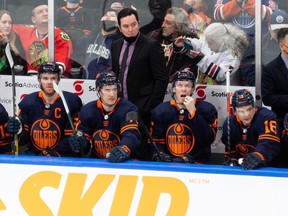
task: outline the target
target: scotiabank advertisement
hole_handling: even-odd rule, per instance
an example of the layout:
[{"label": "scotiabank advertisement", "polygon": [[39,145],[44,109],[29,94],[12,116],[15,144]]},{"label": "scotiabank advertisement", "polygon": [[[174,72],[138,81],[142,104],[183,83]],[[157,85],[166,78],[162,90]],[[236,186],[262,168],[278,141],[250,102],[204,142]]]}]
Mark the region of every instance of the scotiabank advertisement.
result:
[{"label": "scotiabank advertisement", "polygon": [[[224,146],[221,141],[222,129],[222,125],[227,116],[227,90],[226,86],[210,85],[196,85],[196,87],[193,96],[194,99],[203,100],[207,101],[213,104],[216,108],[218,112],[218,130],[216,138],[214,142],[211,147],[213,153],[224,153]],[[62,79],[59,85],[60,89],[71,92],[79,96],[84,104],[91,101],[96,99],[95,81],[91,80],[86,80],[78,79],[80,80],[70,79]],[[37,78],[37,76],[30,77],[20,76],[16,76],[15,80],[16,92],[16,103],[18,104],[23,97],[30,93],[40,90]],[[12,115],[12,103],[13,105],[12,97],[12,76],[5,76],[1,75],[0,78],[1,93],[0,94],[0,103],[4,105],[9,114]],[[171,84],[169,84],[164,101],[171,100]],[[243,87],[239,86],[231,86],[229,89],[230,92],[234,92],[234,91]],[[253,95],[255,95],[255,87],[245,87],[245,88],[250,90]]]}]

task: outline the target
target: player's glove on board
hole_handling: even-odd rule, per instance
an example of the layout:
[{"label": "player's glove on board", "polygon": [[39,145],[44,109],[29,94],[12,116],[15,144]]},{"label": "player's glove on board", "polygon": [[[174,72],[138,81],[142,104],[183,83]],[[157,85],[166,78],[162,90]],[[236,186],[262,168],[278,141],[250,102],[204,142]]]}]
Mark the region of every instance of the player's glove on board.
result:
[{"label": "player's glove on board", "polygon": [[262,160],[258,154],[254,153],[250,153],[246,155],[243,160],[242,164],[241,164],[243,169],[248,170],[254,169],[260,167],[265,166],[265,161]]},{"label": "player's glove on board", "polygon": [[16,117],[10,117],[8,121],[7,130],[8,133],[13,134],[20,134],[22,131],[22,124],[18,116],[14,116]]},{"label": "player's glove on board", "polygon": [[156,152],[152,157],[152,161],[163,162],[172,162],[172,160],[169,154],[167,154],[162,152],[161,151],[159,156]]},{"label": "player's glove on board", "polygon": [[130,156],[130,150],[127,146],[123,145],[125,146],[118,146],[112,149],[110,153],[107,157],[107,159],[111,162],[121,162],[128,159]]},{"label": "player's glove on board", "polygon": [[191,164],[195,163],[195,160],[188,154],[183,154],[183,155],[176,157],[172,159],[173,162],[182,163],[191,163]]},{"label": "player's glove on board", "polygon": [[69,143],[70,147],[71,148],[73,152],[78,152],[82,149],[86,148],[87,146],[87,141],[85,137],[83,136],[82,132],[79,132],[79,130],[75,136],[75,134],[69,135],[71,136],[67,139],[69,139]]},{"label": "player's glove on board", "polygon": [[39,155],[41,156],[56,157],[60,157],[60,154],[56,151],[53,149],[51,149],[47,147],[48,148],[46,148],[43,150],[42,151]]}]

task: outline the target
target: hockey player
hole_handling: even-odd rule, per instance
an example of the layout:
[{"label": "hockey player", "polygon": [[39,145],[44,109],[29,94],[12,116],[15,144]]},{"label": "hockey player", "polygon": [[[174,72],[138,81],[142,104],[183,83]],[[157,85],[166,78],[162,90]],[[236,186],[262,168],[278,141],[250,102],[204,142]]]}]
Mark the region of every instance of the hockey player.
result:
[{"label": "hockey player", "polygon": [[192,95],[195,88],[195,77],[193,73],[187,69],[179,71],[174,75],[172,83],[172,97],[175,99],[162,103],[156,107],[152,116],[152,136],[153,140],[160,150],[160,156],[156,153],[152,155],[152,160],[157,161],[188,163],[208,163],[211,155],[211,150],[210,146],[214,140],[216,135],[217,117],[218,116],[216,108],[211,104],[207,102],[193,99]]},{"label": "hockey player", "polygon": [[[223,125],[223,129],[222,142],[226,145],[225,164],[230,165],[241,165],[243,169],[253,169],[264,166],[271,166],[279,154],[280,148],[280,138],[278,124],[276,121],[276,115],[271,111],[263,107],[255,107],[254,103],[254,99],[251,93],[245,89],[236,90],[232,97],[232,104],[235,114],[229,117],[229,127],[228,129],[227,118]],[[243,163],[241,164],[241,162],[240,158],[243,158]],[[228,130],[230,130],[230,134],[228,138]]]},{"label": "hockey player", "polygon": [[[38,73],[38,80],[41,91],[35,92],[25,96],[19,104],[19,115],[24,125],[24,131],[20,136],[19,145],[26,145],[27,148],[23,154],[34,155],[59,156],[78,156],[79,151],[75,151],[74,148],[70,148],[68,139],[68,135],[72,135],[72,131],[67,114],[64,107],[63,102],[60,97],[55,91],[53,87],[53,80],[58,84],[60,80],[60,70],[58,66],[55,62],[46,62],[41,64]],[[67,102],[70,112],[71,117],[75,119],[82,106],[82,102],[79,97],[72,93],[64,91],[63,94]],[[89,149],[89,144],[85,146]]]},{"label": "hockey player", "polygon": [[[27,74],[34,75],[32,74],[37,74],[37,71],[42,62],[48,62],[48,5],[44,3],[38,3],[32,11],[32,15],[31,20],[35,26],[13,25],[13,29],[18,35],[23,46],[24,50],[26,54],[26,60],[28,63],[28,70]],[[61,76],[66,77],[70,77],[70,56],[72,52],[72,44],[68,35],[62,30],[58,28],[55,28],[55,60],[59,66],[61,71]]]},{"label": "hockey player", "polygon": [[92,149],[91,157],[96,158],[106,158],[112,162],[120,162],[135,157],[136,149],[140,144],[139,132],[138,127],[137,119],[129,117],[129,113],[133,113],[137,112],[137,107],[126,99],[118,98],[117,94],[119,93],[121,86],[114,72],[105,72],[97,74],[96,81],[96,92],[99,99],[84,105],[79,114],[79,119],[77,125],[77,130],[82,131],[86,138],[92,142]]},{"label": "hockey player", "polygon": [[0,154],[12,154],[11,143],[12,135],[16,133],[21,133],[22,129],[22,127],[20,122],[17,118],[17,120],[12,120],[15,118],[10,117],[9,119],[9,116],[5,108],[1,103],[0,106]]}]

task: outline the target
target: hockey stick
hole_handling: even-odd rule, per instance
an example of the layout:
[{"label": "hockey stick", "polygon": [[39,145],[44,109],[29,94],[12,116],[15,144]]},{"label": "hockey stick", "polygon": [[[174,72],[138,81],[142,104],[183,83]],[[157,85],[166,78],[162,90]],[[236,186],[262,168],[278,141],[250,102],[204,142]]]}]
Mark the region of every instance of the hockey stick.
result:
[{"label": "hockey stick", "polygon": [[227,102],[227,139],[228,157],[228,164],[231,166],[233,166],[233,164],[231,164],[231,150],[230,131],[230,119],[231,101],[230,84],[230,75],[234,67],[230,66],[228,71],[226,73],[226,84]]},{"label": "hockey stick", "polygon": [[[70,114],[70,111],[65,98],[62,91],[56,83],[57,82],[53,81],[53,87],[54,89],[59,95],[62,100],[65,110],[69,120],[70,125],[72,129],[74,135],[77,136],[77,132],[74,126],[72,118]],[[81,157],[88,157],[90,155],[91,147],[90,150],[85,156],[85,152],[84,154],[83,149],[80,149]]]},{"label": "hockey stick", "polygon": [[72,118],[70,114],[70,111],[65,98],[62,91],[56,83],[57,82],[53,81],[53,87],[54,89],[59,95],[62,100],[65,110],[69,120],[70,125],[73,131],[73,134],[76,135],[76,130],[74,126]]},{"label": "hockey stick", "polygon": [[134,111],[127,113],[126,120],[134,120],[138,121],[140,126],[143,130],[146,136],[147,136],[153,147],[153,148],[160,159],[161,161],[165,161],[162,158],[161,153],[160,155],[160,151],[159,149],[153,140],[153,139],[147,128],[145,124],[137,112],[132,112]]},{"label": "hockey stick", "polygon": [[[5,48],[5,53],[11,69],[12,79],[12,94],[13,98],[12,103],[13,114],[12,115],[14,119],[17,115],[16,110],[16,93],[15,76],[14,65],[14,61],[11,54],[10,46],[9,42],[8,42]],[[18,137],[17,133],[14,133],[12,143],[11,141],[12,150],[16,156],[17,156],[19,152],[18,149]]]}]

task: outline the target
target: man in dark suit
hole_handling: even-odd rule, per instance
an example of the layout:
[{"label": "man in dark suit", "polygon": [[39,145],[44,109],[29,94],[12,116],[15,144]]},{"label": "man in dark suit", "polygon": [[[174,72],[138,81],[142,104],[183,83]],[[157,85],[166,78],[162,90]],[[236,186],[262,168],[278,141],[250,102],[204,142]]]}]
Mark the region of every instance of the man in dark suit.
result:
[{"label": "man in dark suit", "polygon": [[288,80],[288,28],[281,28],[277,34],[277,38],[281,52],[279,56],[273,60],[263,68],[262,79],[261,92],[262,90],[263,103],[267,106],[271,106],[272,109],[276,114],[280,124],[283,129],[283,120],[285,115],[288,111],[288,90],[287,86]]},{"label": "man in dark suit", "polygon": [[168,72],[165,64],[165,60],[163,50],[159,42],[139,32],[140,26],[140,22],[136,10],[129,8],[125,8],[118,13],[118,20],[119,28],[124,37],[113,42],[111,51],[112,57],[112,70],[117,74],[122,86],[121,96],[122,96],[132,102],[138,107],[140,115],[146,126],[149,127],[151,116],[151,111],[159,104],[163,101],[168,82]]}]

